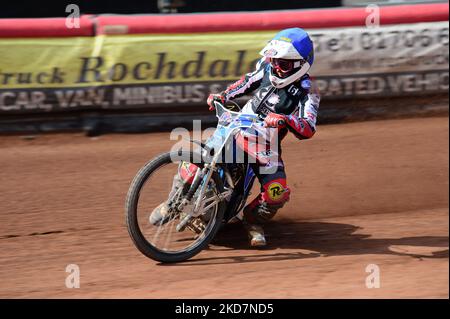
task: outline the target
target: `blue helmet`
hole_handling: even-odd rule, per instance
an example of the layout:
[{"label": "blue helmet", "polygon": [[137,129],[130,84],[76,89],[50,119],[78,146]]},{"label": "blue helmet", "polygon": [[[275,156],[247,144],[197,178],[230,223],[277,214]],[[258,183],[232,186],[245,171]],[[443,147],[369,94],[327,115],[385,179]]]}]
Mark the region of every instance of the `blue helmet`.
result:
[{"label": "blue helmet", "polygon": [[[278,88],[282,88],[298,80],[309,71],[314,61],[314,48],[313,43],[307,32],[300,28],[289,28],[281,31],[266,45],[260,53],[263,57],[270,58],[272,64],[270,79],[272,85]],[[279,61],[284,61],[286,65],[291,65],[291,69],[283,76],[273,70],[277,67]]]}]

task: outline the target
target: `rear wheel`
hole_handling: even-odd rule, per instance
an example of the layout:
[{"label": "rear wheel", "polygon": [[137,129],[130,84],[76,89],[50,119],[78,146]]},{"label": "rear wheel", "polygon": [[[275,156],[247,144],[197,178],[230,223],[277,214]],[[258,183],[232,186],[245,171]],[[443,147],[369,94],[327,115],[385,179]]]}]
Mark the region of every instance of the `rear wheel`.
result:
[{"label": "rear wheel", "polygon": [[[129,189],[126,202],[126,220],[128,231],[135,245],[141,253],[150,258],[162,262],[178,262],[186,260],[196,255],[208,245],[215,235],[222,223],[226,205],[225,201],[219,201],[217,195],[224,191],[223,183],[215,172],[207,186],[207,190],[202,201],[208,203],[206,211],[200,212],[191,218],[186,228],[180,227],[181,222],[193,209],[193,204],[187,204],[180,213],[177,209],[185,192],[191,186],[184,183],[178,176],[179,168],[186,163],[191,163],[195,157],[193,152],[168,152],[160,155],[149,162],[137,173]],[[152,213],[162,203],[166,203],[170,208],[164,219],[159,223],[150,222]],[[193,203],[197,199],[199,191],[194,194]],[[201,168],[203,164],[195,164]],[[205,182],[202,181],[199,190]]]}]

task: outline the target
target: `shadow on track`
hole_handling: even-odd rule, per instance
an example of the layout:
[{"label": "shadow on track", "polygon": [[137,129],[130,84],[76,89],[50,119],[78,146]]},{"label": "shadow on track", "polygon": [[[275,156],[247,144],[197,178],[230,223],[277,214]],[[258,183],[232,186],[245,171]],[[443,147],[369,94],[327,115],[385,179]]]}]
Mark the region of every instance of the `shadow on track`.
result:
[{"label": "shadow on track", "polygon": [[[349,224],[321,222],[297,222],[276,221],[266,224],[265,230],[268,241],[268,246],[262,249],[256,249],[249,247],[245,230],[240,223],[230,224],[223,227],[211,244],[208,251],[214,252],[214,257],[204,257],[200,256],[182,263],[171,264],[171,266],[242,263],[287,260],[334,256],[374,254],[385,254],[403,256],[410,256],[414,258],[448,258],[449,254],[448,248],[449,244],[449,238],[444,236],[427,236],[396,238],[373,238],[367,234],[356,234],[355,232],[363,228]],[[429,253],[425,254],[418,252],[414,252],[414,247],[429,247]],[[393,250],[392,246],[404,246],[413,247],[412,252],[402,248]],[[277,249],[285,249],[291,251],[281,252]],[[233,254],[233,250],[240,250],[238,254]],[[242,250],[248,251],[250,254],[242,254]],[[291,252],[297,248],[298,252]],[[223,256],[216,255],[222,252]],[[448,249],[435,249],[439,247]]]}]

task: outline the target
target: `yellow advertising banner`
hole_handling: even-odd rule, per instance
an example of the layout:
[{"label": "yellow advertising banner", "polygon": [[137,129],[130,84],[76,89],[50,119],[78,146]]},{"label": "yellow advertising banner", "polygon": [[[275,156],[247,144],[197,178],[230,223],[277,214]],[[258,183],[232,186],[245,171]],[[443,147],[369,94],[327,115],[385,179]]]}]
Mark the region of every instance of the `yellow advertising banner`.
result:
[{"label": "yellow advertising banner", "polygon": [[76,38],[0,39],[0,88],[50,88],[98,86],[123,84],[222,81],[231,81],[252,70],[258,59],[258,52],[273,35],[273,32],[254,32],[250,33],[190,34],[184,35],[136,35],[98,36],[94,38],[82,37]]}]

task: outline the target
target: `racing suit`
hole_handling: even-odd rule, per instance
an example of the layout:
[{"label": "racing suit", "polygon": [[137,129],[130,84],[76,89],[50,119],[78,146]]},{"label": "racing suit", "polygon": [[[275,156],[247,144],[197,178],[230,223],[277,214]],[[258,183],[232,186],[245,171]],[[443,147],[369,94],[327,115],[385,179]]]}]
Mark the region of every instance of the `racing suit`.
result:
[{"label": "racing suit", "polygon": [[[242,109],[243,113],[257,114],[264,119],[270,113],[284,115],[286,125],[278,129],[278,138],[280,142],[290,131],[300,140],[312,138],[316,131],[316,121],[320,100],[319,93],[315,89],[308,73],[297,81],[283,88],[278,89],[273,86],[269,79],[271,65],[263,58],[258,63],[254,72],[244,75],[241,79],[229,86],[222,94],[224,100],[231,100],[245,95],[256,90],[253,96]],[[277,169],[265,174],[263,169],[253,169],[261,185],[261,192],[244,210],[244,217],[250,223],[258,224],[263,223],[273,217],[277,211],[289,200],[290,191],[287,185],[285,171],[280,148],[278,161],[276,163]]]},{"label": "racing suit", "polygon": [[[265,119],[269,113],[281,114],[286,123],[283,127],[279,127],[277,132],[278,148],[275,160],[263,161],[259,158],[256,162],[251,164],[253,170],[261,185],[261,192],[253,201],[244,208],[244,219],[251,224],[261,224],[272,218],[276,213],[289,199],[290,191],[287,185],[284,164],[281,158],[281,147],[279,143],[290,131],[300,140],[312,138],[316,130],[316,121],[320,100],[319,94],[313,87],[311,77],[307,74],[292,84],[280,89],[275,88],[271,83],[269,78],[271,65],[264,59],[260,59],[254,72],[244,75],[241,79],[227,87],[220,95],[223,101],[235,99],[254,91],[256,91],[252,98],[246,103],[241,112],[247,114],[256,114]],[[193,163],[187,167],[182,167],[179,173],[182,179],[191,183],[197,168]],[[248,143],[245,139],[238,139],[239,143],[246,153],[251,153],[247,146],[254,143]],[[253,153],[262,153],[256,151]]]}]

